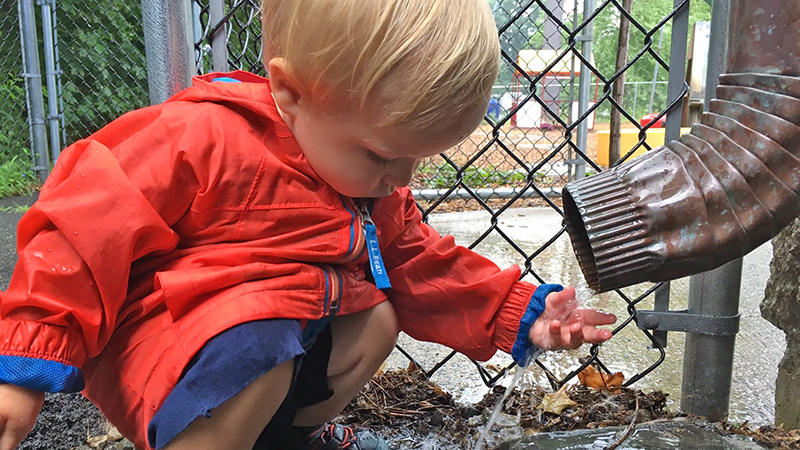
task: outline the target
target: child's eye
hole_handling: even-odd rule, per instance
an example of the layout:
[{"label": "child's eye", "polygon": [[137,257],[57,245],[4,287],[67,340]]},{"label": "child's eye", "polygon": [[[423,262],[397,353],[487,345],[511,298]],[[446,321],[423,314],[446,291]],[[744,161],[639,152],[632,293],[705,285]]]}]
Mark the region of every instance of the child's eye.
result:
[{"label": "child's eye", "polygon": [[385,158],[370,150],[366,150],[370,158],[374,161],[381,164],[386,165],[390,164],[393,160]]}]

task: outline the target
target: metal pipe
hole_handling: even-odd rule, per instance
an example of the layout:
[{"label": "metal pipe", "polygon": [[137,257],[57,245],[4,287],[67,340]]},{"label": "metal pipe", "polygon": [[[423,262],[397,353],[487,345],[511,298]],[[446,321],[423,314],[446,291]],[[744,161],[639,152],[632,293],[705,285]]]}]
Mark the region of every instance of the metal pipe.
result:
[{"label": "metal pipe", "polygon": [[729,74],[721,76],[715,99],[689,134],[647,154],[588,179],[570,183],[564,189],[564,206],[569,233],[587,283],[596,290],[605,291],[646,281],[666,281],[710,270],[745,255],[775,235],[800,214],[800,54],[797,47],[800,40],[800,4],[790,0],[763,2],[732,0],[731,5]]},{"label": "metal pipe", "polygon": [[42,25],[46,79],[48,94],[48,112],[47,119],[50,130],[51,160],[54,164],[61,152],[60,125],[60,114],[58,96],[57,74],[56,70],[55,57],[54,24],[52,20],[53,10],[53,0],[47,0],[40,3],[41,7]]},{"label": "metal pipe", "polygon": [[[530,198],[540,198],[541,196],[535,189],[528,189],[523,192],[521,188],[483,188],[470,190],[462,189],[455,189],[451,193],[449,189],[430,189],[412,190],[414,197],[418,200],[432,201],[443,200],[452,200],[456,199],[467,200],[477,197],[483,200],[494,199],[508,199],[516,197],[525,199]],[[541,193],[550,198],[557,198],[561,196],[561,190],[553,188],[540,188]]]},{"label": "metal pipe", "polygon": [[58,33],[57,4],[55,4],[52,13],[52,22],[55,65],[55,69],[57,85],[58,111],[60,119],[61,141],[63,143],[67,143],[66,128],[64,114],[64,101],[63,88],[61,76],[63,72],[60,63],[60,59]]},{"label": "metal pipe", "polygon": [[[587,64],[582,62],[579,83],[578,112],[578,118],[583,117],[589,109],[589,103],[592,73]],[[583,30],[583,34],[577,38],[581,41],[581,55],[588,61],[592,62],[593,40],[593,22],[590,22]],[[577,147],[585,152],[587,148],[588,140],[588,118],[578,124],[576,136],[576,143]],[[578,160],[575,165],[575,173],[574,180],[580,180],[585,178],[586,164],[582,158],[575,158]],[[595,9],[595,0],[584,0],[583,5],[583,16],[585,20],[593,14]]]},{"label": "metal pipe", "polygon": [[30,126],[32,130],[32,147],[34,154],[34,165],[33,169],[43,183],[51,171],[48,156],[48,145],[41,74],[38,49],[34,7],[33,0],[20,0],[18,3],[24,64],[23,75],[28,91]]},{"label": "metal pipe", "polygon": [[[690,414],[706,417],[713,422],[721,421],[727,417],[729,408],[735,343],[735,335],[717,336],[688,332],[685,343],[681,399],[681,410]],[[731,317],[737,315],[739,309],[742,262],[740,258],[711,271],[692,276],[689,285],[688,313],[716,317]],[[709,47],[709,57],[706,81],[706,111],[710,106],[720,75],[725,72],[725,56],[727,48],[730,5],[728,0],[714,0],[712,7],[711,36]]]},{"label": "metal pipe", "polygon": [[673,19],[672,28],[668,91],[667,100],[668,105],[677,102],[667,114],[665,125],[665,143],[679,138],[682,121],[682,105],[686,90],[686,71],[687,49],[689,22],[689,3],[684,0],[674,0],[673,4],[675,8],[681,7]]},{"label": "metal pipe", "polygon": [[226,72],[229,70],[228,61],[226,23],[224,22],[225,12],[224,0],[210,0],[209,7],[209,16],[210,30],[217,30],[210,36],[211,40],[213,64],[213,70],[216,72]]},{"label": "metal pipe", "polygon": [[[656,60],[654,63],[654,70],[653,83],[651,89],[650,98],[649,103],[648,114],[653,112],[656,85],[658,80],[659,64]],[[664,34],[664,27],[662,26],[660,30],[659,42],[658,47],[659,56],[662,50]]]},{"label": "metal pipe", "polygon": [[190,8],[189,4],[190,0],[142,0],[142,7],[150,98],[151,104],[160,104],[178,92],[190,86],[192,75],[194,71]]}]

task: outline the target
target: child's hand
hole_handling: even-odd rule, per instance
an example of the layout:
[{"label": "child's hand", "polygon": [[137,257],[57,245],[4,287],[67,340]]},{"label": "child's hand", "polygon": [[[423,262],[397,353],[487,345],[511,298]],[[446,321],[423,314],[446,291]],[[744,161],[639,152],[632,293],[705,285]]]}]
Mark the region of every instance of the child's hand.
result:
[{"label": "child's hand", "polygon": [[577,301],[575,297],[575,289],[567,286],[563,291],[550,293],[546,298],[544,311],[537,319],[531,327],[529,333],[529,338],[532,343],[543,350],[566,349],[576,349],[584,343],[598,344],[610,339],[613,334],[608,330],[596,328],[597,326],[613,324],[616,320],[616,315],[586,308],[578,308]]},{"label": "child's hand", "polygon": [[0,450],[14,450],[32,429],[44,402],[44,393],[9,384],[0,384]]}]

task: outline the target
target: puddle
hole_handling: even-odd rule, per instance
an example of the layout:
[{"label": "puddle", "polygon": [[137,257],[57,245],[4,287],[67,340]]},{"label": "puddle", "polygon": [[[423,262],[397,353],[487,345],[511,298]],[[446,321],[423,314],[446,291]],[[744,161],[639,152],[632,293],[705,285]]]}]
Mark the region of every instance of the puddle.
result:
[{"label": "puddle", "polygon": [[[712,450],[760,450],[768,448],[754,442],[751,438],[742,436],[723,436],[708,425],[687,423],[671,423],[639,425],[628,438],[622,441],[616,450],[667,450],[678,449],[689,450],[693,449]],[[507,442],[498,447],[498,450],[576,450],[603,449],[619,442],[625,430],[624,426],[594,430],[584,430],[568,432],[548,433],[527,437],[515,442]]]}]

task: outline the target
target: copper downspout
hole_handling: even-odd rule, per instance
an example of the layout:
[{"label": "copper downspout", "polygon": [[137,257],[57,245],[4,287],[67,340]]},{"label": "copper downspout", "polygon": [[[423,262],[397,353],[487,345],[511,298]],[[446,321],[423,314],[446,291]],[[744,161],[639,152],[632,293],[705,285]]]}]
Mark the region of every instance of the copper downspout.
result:
[{"label": "copper downspout", "polygon": [[686,136],[595,176],[568,184],[563,191],[567,229],[583,273],[590,287],[602,292],[647,281],[666,281],[710,270],[744,255],[773,237],[800,215],[800,77],[800,1],[763,1],[733,0],[731,13],[728,74],[722,76],[709,110]]}]

